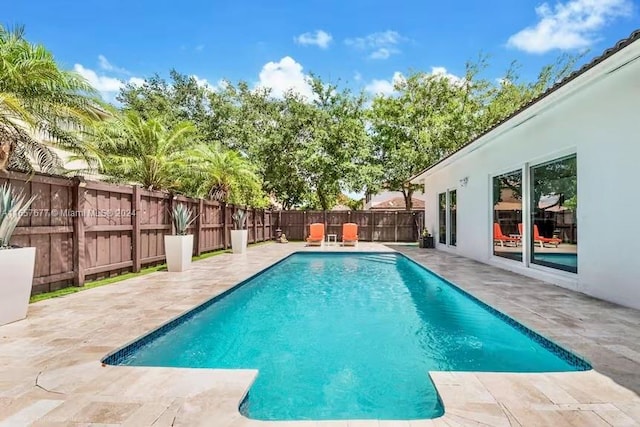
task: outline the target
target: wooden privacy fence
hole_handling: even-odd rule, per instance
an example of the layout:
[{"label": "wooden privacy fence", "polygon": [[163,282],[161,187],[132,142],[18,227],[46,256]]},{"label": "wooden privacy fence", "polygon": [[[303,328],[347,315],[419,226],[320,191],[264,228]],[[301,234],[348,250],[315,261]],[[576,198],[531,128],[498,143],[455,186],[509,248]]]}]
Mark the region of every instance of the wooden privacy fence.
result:
[{"label": "wooden privacy fence", "polygon": [[[12,172],[0,177],[0,185],[8,181],[17,190],[23,190],[27,197],[37,196],[28,214],[21,219],[12,239],[12,245],[37,247],[33,294],[47,292],[72,285],[82,286],[86,281],[132,271],[136,272],[146,265],[161,263],[165,260],[163,235],[171,233],[170,211],[174,203],[186,203],[198,217],[189,229],[194,236],[194,256],[209,251],[229,248],[233,214],[239,207],[198,199],[176,196],[163,192],[149,191],[137,186],[120,185],[40,174],[30,175]],[[247,208],[248,242],[253,243],[272,239],[275,233],[277,216],[268,210]]]},{"label": "wooden privacy fence", "polygon": [[342,234],[342,224],[349,222],[358,224],[358,231],[359,239],[363,241],[402,242],[417,242],[419,231],[423,225],[424,211],[378,211],[371,210],[367,211],[286,211],[274,212],[278,217],[278,222],[279,227],[289,240],[305,240],[309,233],[309,224],[314,223],[325,223],[325,234],[336,234],[339,241]]}]

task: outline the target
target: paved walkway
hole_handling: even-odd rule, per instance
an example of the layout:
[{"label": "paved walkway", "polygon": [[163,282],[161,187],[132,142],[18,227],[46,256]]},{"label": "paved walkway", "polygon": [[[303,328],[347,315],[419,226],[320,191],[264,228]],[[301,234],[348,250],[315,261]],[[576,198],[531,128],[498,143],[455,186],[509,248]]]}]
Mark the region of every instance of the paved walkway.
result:
[{"label": "paved walkway", "polygon": [[[301,244],[265,245],[251,248],[247,256],[226,254],[200,261],[187,273],[160,272],[32,305],[27,320],[0,327],[0,426],[82,426],[91,425],[248,427],[253,426],[387,426],[526,425],[579,426],[640,425],[639,377],[640,373],[640,312],[622,308],[468,260],[439,252],[399,246],[386,247],[376,244],[361,244],[357,250],[400,250],[494,306],[590,359],[597,370],[587,372],[527,374],[436,372],[430,374],[445,404],[446,415],[436,420],[412,421],[263,422],[246,419],[239,414],[237,406],[258,373],[253,370],[219,370],[101,366],[99,361],[105,354],[230,287],[296,250],[306,250]],[[331,247],[327,250],[354,250],[347,248]]]}]

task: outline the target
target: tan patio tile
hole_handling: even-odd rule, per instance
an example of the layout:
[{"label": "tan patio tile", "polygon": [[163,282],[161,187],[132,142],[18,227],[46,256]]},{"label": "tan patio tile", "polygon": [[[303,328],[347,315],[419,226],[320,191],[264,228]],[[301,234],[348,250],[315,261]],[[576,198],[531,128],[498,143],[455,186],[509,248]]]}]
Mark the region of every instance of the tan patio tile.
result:
[{"label": "tan patio tile", "polygon": [[521,374],[512,374],[508,375],[496,373],[478,373],[477,376],[480,381],[497,401],[504,403],[509,402],[551,403],[551,400],[543,393],[536,388],[533,384],[529,383],[527,375]]},{"label": "tan patio tile", "polygon": [[63,400],[35,400],[28,405],[23,407],[23,408],[0,421],[0,427],[6,427],[25,426],[31,424],[47,414],[55,408],[63,403]]},{"label": "tan patio tile", "polygon": [[476,421],[488,425],[497,427],[501,426],[505,426],[509,427],[511,424],[509,419],[505,414],[500,406],[496,403],[469,403],[456,407],[450,408],[445,412],[447,416],[455,415],[461,419]]},{"label": "tan patio tile", "polygon": [[94,400],[89,402],[74,415],[70,419],[75,422],[101,423],[108,424],[121,424],[135,412],[140,408],[141,404],[131,403],[119,403],[98,401]]},{"label": "tan patio tile", "polygon": [[379,420],[378,422],[378,426],[381,427],[412,427],[410,421],[390,420]]},{"label": "tan patio tile", "polygon": [[[170,427],[174,426],[177,415],[180,409],[184,403],[184,399],[174,399],[168,406],[165,410],[161,412],[156,420],[152,423],[153,427]],[[137,410],[130,418],[128,418],[124,424],[126,426],[137,427],[141,424],[132,424],[132,420],[135,420],[136,414],[141,410]]]},{"label": "tan patio tile", "polygon": [[614,407],[614,409],[610,410],[595,410],[594,412],[604,420],[612,426],[621,427],[627,427],[636,426],[640,424],[637,420],[635,420],[620,410]]},{"label": "tan patio tile", "polygon": [[459,406],[467,402],[496,403],[495,399],[474,373],[464,372],[430,372],[429,374],[434,383],[438,392],[442,399],[447,404],[444,406],[452,405]]},{"label": "tan patio tile", "polygon": [[613,405],[622,411],[626,415],[633,419],[640,427],[640,404],[633,402],[617,402]]},{"label": "tan patio tile", "polygon": [[436,427],[436,423],[437,419],[433,420],[429,419],[424,419],[426,420],[410,420],[409,423],[410,427]]}]

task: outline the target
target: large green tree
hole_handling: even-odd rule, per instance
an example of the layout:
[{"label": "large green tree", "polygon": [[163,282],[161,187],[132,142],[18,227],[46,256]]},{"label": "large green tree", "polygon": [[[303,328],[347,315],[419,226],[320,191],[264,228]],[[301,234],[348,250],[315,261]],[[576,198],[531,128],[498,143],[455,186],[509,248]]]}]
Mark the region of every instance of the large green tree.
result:
[{"label": "large green tree", "polygon": [[565,77],[574,67],[577,57],[563,56],[555,63],[543,68],[534,82],[522,83],[519,78],[517,63],[512,64],[503,78],[497,81],[480,77],[488,65],[485,57],[467,64],[464,76],[459,78],[450,75],[416,72],[396,81],[393,95],[375,97],[370,112],[371,128],[377,160],[384,169],[380,184],[387,189],[402,191],[405,198],[407,209],[411,209],[411,196],[418,187],[407,182],[409,178],[456,150],[514,112],[519,108],[539,95],[551,85]]},{"label": "large green tree", "polygon": [[63,165],[61,160],[51,147],[56,147],[81,154],[85,152],[81,132],[105,114],[99,107],[92,88],[79,74],[61,69],[55,61],[53,55],[43,45],[30,43],[24,36],[23,27],[10,30],[0,26],[0,170],[4,170],[8,167],[21,170],[31,170],[34,162],[44,172],[60,172]]}]

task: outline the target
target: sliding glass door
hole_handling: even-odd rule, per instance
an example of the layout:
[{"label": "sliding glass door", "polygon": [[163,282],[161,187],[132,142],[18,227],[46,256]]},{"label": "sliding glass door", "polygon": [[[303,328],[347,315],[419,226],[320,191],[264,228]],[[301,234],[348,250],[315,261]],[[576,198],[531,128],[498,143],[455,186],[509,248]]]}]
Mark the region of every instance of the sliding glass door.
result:
[{"label": "sliding glass door", "polygon": [[439,209],[439,228],[438,233],[439,239],[439,243],[446,244],[447,232],[446,233],[447,228],[446,221],[447,216],[446,211],[447,213],[447,208],[446,193],[440,193],[438,197]]},{"label": "sliding glass door", "polygon": [[562,270],[577,273],[577,245],[578,241],[577,230],[577,160],[576,155],[566,157],[531,167],[530,171],[531,181],[531,215],[529,231],[531,236],[531,263]]},{"label": "sliding glass door", "polygon": [[452,190],[438,194],[438,204],[439,208],[438,217],[438,240],[440,244],[446,244],[452,246],[456,246],[457,238],[457,194],[456,190]]},{"label": "sliding glass door", "polygon": [[456,207],[457,199],[457,194],[456,190],[450,190],[449,193],[449,202],[448,206],[449,212],[449,245],[456,246],[457,236],[457,205]]},{"label": "sliding glass door", "polygon": [[522,171],[519,170],[496,176],[492,179],[493,189],[493,255],[512,259],[522,261],[523,252],[522,239],[522,224],[523,220],[522,215]]}]

